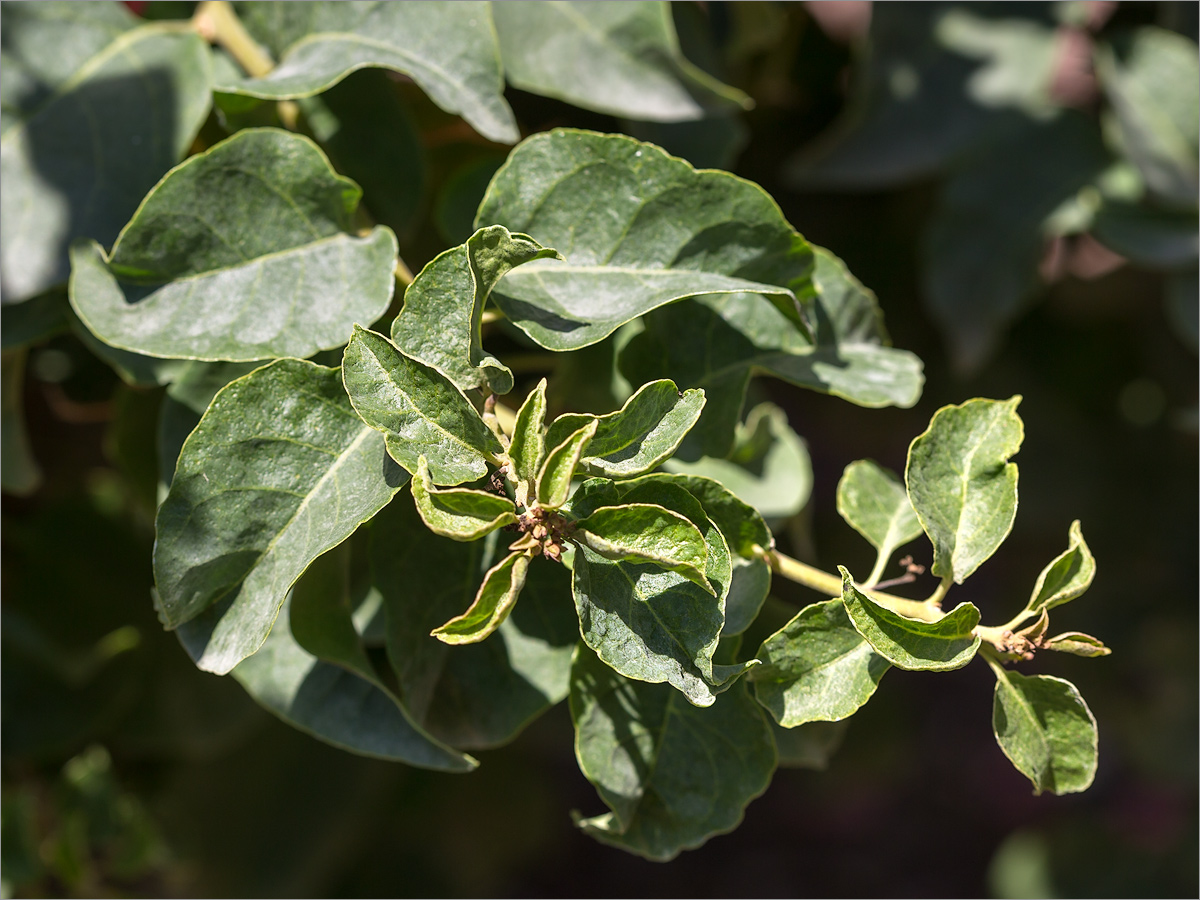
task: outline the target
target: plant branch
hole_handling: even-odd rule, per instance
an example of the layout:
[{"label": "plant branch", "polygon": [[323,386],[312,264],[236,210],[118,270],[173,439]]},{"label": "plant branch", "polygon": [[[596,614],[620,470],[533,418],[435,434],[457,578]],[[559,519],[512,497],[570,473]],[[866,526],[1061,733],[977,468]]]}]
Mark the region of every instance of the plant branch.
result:
[{"label": "plant branch", "polygon": [[[832,597],[842,597],[842,581],[840,577],[803,563],[775,550],[764,551],[764,556],[773,571],[795,582]],[[917,601],[859,587],[861,590],[877,603],[900,615],[925,621],[937,621],[943,617],[941,609],[927,601]]]},{"label": "plant branch", "polygon": [[953,583],[952,577],[945,576],[933,593],[923,602],[932,607],[940,609],[943,599]]},{"label": "plant branch", "polygon": [[271,57],[248,33],[238,18],[229,0],[201,0],[192,19],[193,26],[200,35],[210,42],[217,44],[227,51],[242,68],[253,78],[263,77],[273,69],[275,64]]}]

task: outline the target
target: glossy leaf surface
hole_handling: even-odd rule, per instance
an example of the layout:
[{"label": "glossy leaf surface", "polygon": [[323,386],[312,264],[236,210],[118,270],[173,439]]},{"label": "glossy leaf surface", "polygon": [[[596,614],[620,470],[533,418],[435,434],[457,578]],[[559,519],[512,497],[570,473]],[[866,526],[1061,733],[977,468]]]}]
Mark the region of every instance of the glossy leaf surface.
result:
[{"label": "glossy leaf surface", "polygon": [[523,587],[530,560],[528,556],[514,551],[486,572],[474,601],[467,610],[432,631],[432,635],[447,644],[467,644],[480,642],[496,631],[510,613]]},{"label": "glossy leaf surface", "polygon": [[477,230],[464,244],[445,251],[425,266],[405,292],[404,305],[391,327],[391,340],[406,354],[442,371],[463,390],[485,387],[496,394],[505,394],[513,389],[513,374],[497,360],[485,354],[482,348],[480,319],[486,302],[497,282],[514,267],[538,259],[558,257],[556,251],[545,248],[525,235],[511,234],[500,225]]},{"label": "glossy leaf surface", "polygon": [[1069,548],[1058,556],[1040,573],[1027,608],[1032,613],[1048,610],[1077,598],[1089,588],[1095,575],[1096,567],[1095,560],[1083,537],[1079,520],[1075,520],[1069,528]]},{"label": "glossy leaf surface", "polygon": [[454,485],[479,479],[487,473],[487,464],[504,450],[462,392],[445,375],[401,353],[388,339],[355,325],[354,336],[346,347],[343,364],[343,380],[352,405],[362,420],[385,436],[389,454],[409,472],[416,472],[421,455],[426,458],[434,484]]},{"label": "glossy leaf surface", "polygon": [[69,271],[67,248],[74,239],[88,237],[109,245],[157,180],[183,156],[210,109],[210,52],[198,35],[166,23],[127,30],[131,18],[112,3],[66,5],[35,3],[3,6],[4,56],[3,118],[0,139],[0,224],[0,277],[4,304],[22,301],[66,281]]},{"label": "glossy leaf surface", "polygon": [[1022,398],[1018,395],[1007,401],[977,399],[941,408],[932,418],[929,428],[910,444],[905,476],[910,502],[934,547],[933,574],[960,584],[993,554],[1007,536],[1016,514],[1018,470],[1016,464],[1007,461],[1018,451],[1023,438],[1023,424],[1015,409]]},{"label": "glossy leaf surface", "polygon": [[258,649],[269,632],[289,589],[313,560],[342,541],[385,506],[407,480],[407,474],[389,458],[379,435],[360,421],[344,395],[338,370],[285,358],[235,381],[220,392],[182,448],[169,493],[158,512],[154,564],[159,615],[169,628],[191,625],[181,637],[201,669],[223,674]]},{"label": "glossy leaf surface", "polygon": [[304,97],[322,92],[361,67],[382,67],[408,75],[446,112],[460,115],[487,139],[512,144],[520,137],[511,110],[503,98],[503,83],[499,53],[489,7],[483,2],[376,2],[362,3],[318,2],[298,4],[279,2],[250,5],[245,24],[268,47],[279,62],[265,78],[221,81],[216,90],[270,99]]},{"label": "glossy leaf surface", "polygon": [[741,820],[745,806],[765,790],[776,765],[776,752],[769,724],[742,684],[736,685],[709,708],[693,707],[667,686],[647,684],[623,678],[581,647],[572,670],[570,704],[576,732],[576,753],[580,767],[612,812],[577,822],[588,834],[656,861],[672,860],[681,850],[698,847],[710,837],[733,829]]},{"label": "glossy leaf surface", "polygon": [[1097,767],[1098,737],[1095,719],[1075,686],[1068,681],[1047,675],[1026,676],[1008,670],[998,673],[993,706],[993,728],[1000,747],[1016,768],[1033,782],[1035,795],[1047,791],[1057,794],[1080,792],[1087,789],[1093,781]]},{"label": "glossy leaf surface", "polygon": [[561,129],[527,139],[511,155],[492,181],[476,216],[477,226],[498,223],[560,250],[567,262],[537,262],[514,271],[500,284],[493,299],[510,320],[542,346],[556,350],[577,349],[604,339],[621,325],[667,303],[698,294],[754,291],[770,296],[793,331],[804,331],[796,298],[808,299],[812,261],[810,246],[788,224],[770,197],[758,186],[722,172],[700,171],[652,146],[622,136]]},{"label": "glossy leaf surface", "polygon": [[849,573],[839,566],[843,579],[843,603],[851,623],[876,652],[898,668],[919,671],[949,671],[966,665],[974,656],[980,646],[980,638],[972,633],[980,619],[979,610],[971,603],[962,603],[936,623],[908,618],[879,605],[855,587]]},{"label": "glossy leaf surface", "polygon": [[841,601],[834,599],[805,607],[781,630],[766,640],[755,654],[763,663],[750,674],[756,698],[784,728],[791,728],[815,721],[839,721],[852,715],[868,701],[891,664],[872,649],[852,624]]},{"label": "glossy leaf surface", "polygon": [[427,527],[436,534],[456,540],[465,541],[475,540],[503,526],[516,522],[517,517],[513,503],[505,497],[479,490],[460,488],[437,489],[429,476],[428,464],[423,456],[418,459],[418,470],[411,483],[411,491],[418,511]]},{"label": "glossy leaf surface", "polygon": [[703,533],[685,517],[659,506],[645,503],[628,503],[618,506],[602,507],[575,523],[574,540],[607,559],[637,563],[652,563],[664,569],[678,573],[707,591],[713,591],[704,575],[708,552]]},{"label": "glossy leaf surface", "polygon": [[837,488],[836,501],[839,515],[878,550],[881,557],[889,558],[897,548],[920,536],[922,528],[902,483],[893,473],[868,460],[858,460],[846,467]]}]

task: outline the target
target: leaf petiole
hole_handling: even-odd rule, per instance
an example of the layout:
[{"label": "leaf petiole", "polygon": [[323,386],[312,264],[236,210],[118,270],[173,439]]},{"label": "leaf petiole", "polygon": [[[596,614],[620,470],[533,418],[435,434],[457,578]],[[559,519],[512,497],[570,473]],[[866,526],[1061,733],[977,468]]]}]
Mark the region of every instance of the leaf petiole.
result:
[{"label": "leaf petiole", "polygon": [[[773,571],[788,579],[831,597],[842,597],[842,581],[839,577],[803,563],[775,550],[763,551],[764,557]],[[929,622],[939,621],[944,615],[938,606],[928,601],[917,601],[875,591],[864,591],[877,603],[900,615]]]}]

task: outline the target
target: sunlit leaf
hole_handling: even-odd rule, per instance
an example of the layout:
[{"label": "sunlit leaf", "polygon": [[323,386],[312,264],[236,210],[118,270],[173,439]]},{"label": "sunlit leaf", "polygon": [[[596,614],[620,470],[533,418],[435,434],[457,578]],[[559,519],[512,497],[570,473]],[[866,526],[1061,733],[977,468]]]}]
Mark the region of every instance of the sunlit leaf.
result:
[{"label": "sunlit leaf", "polygon": [[1027,608],[1032,613],[1048,610],[1080,597],[1090,586],[1096,571],[1095,560],[1083,537],[1079,520],[1075,520],[1069,528],[1069,548],[1058,556],[1040,573]]},{"label": "sunlit leaf", "polygon": [[475,540],[505,525],[515,523],[517,519],[515,507],[506,497],[480,490],[461,488],[437,489],[431,480],[426,460],[423,456],[418,459],[418,470],[411,482],[411,491],[418,511],[427,527],[436,534],[456,540],[467,541]]},{"label": "sunlit leaf", "polygon": [[494,566],[485,574],[474,602],[465,612],[432,630],[431,634],[446,644],[467,644],[482,641],[498,629],[511,612],[523,587],[530,560],[529,556],[514,551]]}]

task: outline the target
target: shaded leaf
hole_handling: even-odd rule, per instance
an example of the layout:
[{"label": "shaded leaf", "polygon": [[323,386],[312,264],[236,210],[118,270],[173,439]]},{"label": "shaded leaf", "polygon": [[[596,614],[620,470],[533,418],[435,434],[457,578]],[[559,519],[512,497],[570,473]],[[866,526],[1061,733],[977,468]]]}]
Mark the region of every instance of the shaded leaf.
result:
[{"label": "shaded leaf", "polygon": [[543,378],[525,400],[517,413],[508,454],[512,468],[512,477],[516,482],[517,503],[526,507],[529,502],[529,492],[533,488],[545,454],[546,443],[543,424],[545,415],[547,381]]},{"label": "shaded leaf", "polygon": [[246,129],[174,169],[151,191],[106,257],[96,242],[80,242],[72,247],[71,302],[84,324],[107,344],[151,356],[214,360],[248,361],[278,356],[306,357],[347,342],[355,322],[372,322],[386,310],[394,290],[393,268],[398,245],[392,232],[380,226],[364,238],[355,237],[353,215],[361,193],[356,185],[335,173],[324,155],[310,139],[275,129]]},{"label": "shaded leaf", "polygon": [[476,480],[487,474],[487,467],[504,449],[460,390],[442,373],[406,356],[382,336],[356,325],[354,334],[345,351],[343,370],[344,386],[356,413],[370,426],[384,434],[390,455],[410,472],[417,470],[419,457],[426,456],[433,483],[454,485]]},{"label": "shaded leaf", "polygon": [[723,172],[697,170],[657,148],[623,136],[561,129],[524,140],[496,175],[476,214],[476,225],[496,223],[528,234],[565,255],[566,263],[544,261],[524,266],[505,277],[493,299],[508,318],[540,345],[555,350],[577,349],[604,339],[621,325],[662,305],[696,294],[756,291],[773,299],[791,331],[805,331],[796,297],[805,303],[811,295],[811,249],[760,187]]},{"label": "shaded leaf", "polygon": [[693,390],[680,393],[673,381],[661,380],[646,384],[630,397],[620,410],[598,417],[582,414],[568,413],[558,417],[547,429],[546,442],[552,447],[589,421],[596,421],[597,428],[579,465],[590,474],[614,478],[632,477],[651,470],[671,456],[699,417],[705,402],[703,391]]},{"label": "shaded leaf", "polygon": [[920,671],[949,671],[967,665],[978,650],[981,640],[973,632],[980,620],[979,610],[971,603],[962,603],[935,623],[908,618],[885,608],[857,589],[845,568],[838,566],[843,578],[843,604],[854,627],[884,659],[901,669]]},{"label": "shaded leaf", "polygon": [[905,477],[910,502],[934,548],[932,573],[960,584],[991,556],[1008,535],[1016,514],[1018,472],[1016,464],[1007,461],[1019,450],[1023,437],[1023,424],[1015,409],[1022,398],[1018,395],[1006,401],[974,399],[959,405],[942,406],[934,415],[927,430],[913,440],[908,453]]},{"label": "shaded leaf", "polygon": [[465,612],[431,631],[432,635],[447,644],[466,644],[480,642],[495,632],[508,616],[517,600],[524,584],[530,558],[522,552],[513,552],[489,570],[485,576],[474,601]]},{"label": "shaded leaf", "polygon": [[383,594],[388,657],[398,680],[400,697],[415,720],[439,738],[455,746],[476,748],[506,743],[530,721],[566,696],[571,656],[579,637],[578,623],[569,599],[570,576],[564,567],[538,558],[530,563],[520,601],[492,638],[477,644],[450,646],[431,636],[430,631],[469,606],[493,558],[494,539],[461,544],[430,534],[409,504],[397,502],[383,510],[371,525],[371,565],[376,585]]},{"label": "shaded leaf", "polygon": [[710,109],[751,104],[746,95],[717,81],[682,56],[668,2],[635,3],[530,2],[511,0],[492,5],[507,81],[517,88],[567,101],[583,108],[634,119],[670,122],[703,118]]},{"label": "shaded leaf", "polygon": [[70,310],[66,292],[60,288],[19,303],[6,303],[0,306],[0,344],[6,350],[39,342],[65,330],[70,327]]},{"label": "shaded leaf", "polygon": [[2,382],[0,389],[0,437],[2,441],[2,467],[0,471],[0,485],[4,492],[20,496],[28,496],[38,489],[42,480],[41,470],[34,456],[24,418],[23,399],[24,375],[27,352],[23,350],[4,350],[2,357]]},{"label": "shaded leaf", "polygon": [[903,485],[895,474],[868,460],[858,460],[847,466],[838,484],[836,497],[837,509],[842,518],[872,544],[879,552],[880,558],[889,559],[895,550],[921,535],[922,529]]},{"label": "shaded leaf", "polygon": [[601,507],[575,523],[574,541],[587,547],[608,560],[642,563],[648,562],[681,575],[710,593],[713,589],[704,576],[707,560],[707,548],[704,537],[696,526],[683,516],[656,505],[644,503],[628,503],[623,505]]},{"label": "shaded leaf", "polygon": [[597,429],[597,421],[591,421],[581,427],[547,452],[537,478],[536,498],[539,505],[556,510],[567,502],[572,477],[578,465],[581,456]]},{"label": "shaded leaf", "polygon": [[1068,653],[1079,656],[1090,658],[1105,656],[1111,654],[1111,649],[1107,647],[1098,638],[1079,632],[1067,632],[1044,640],[1039,648]]},{"label": "shaded leaf", "polygon": [[37,3],[3,5],[4,58],[3,119],[0,143],[0,288],[4,303],[20,302],[65,281],[70,272],[66,249],[76,238],[87,237],[109,244],[159,178],[183,156],[210,110],[210,52],[201,37],[175,24],[153,24],[127,31],[129,17],[108,4],[66,5]]},{"label": "shaded leaf", "polygon": [[421,456],[418,461],[418,470],[411,484],[411,491],[418,511],[427,527],[436,534],[460,541],[475,540],[503,526],[516,522],[517,518],[514,504],[505,497],[479,490],[461,488],[437,489],[432,482],[425,457]]},{"label": "shaded leaf", "polygon": [[466,0],[454,3],[424,2],[347,4],[335,2],[316,2],[301,4],[261,2],[249,5],[244,23],[272,50],[279,64],[263,78],[219,82],[215,90],[269,99],[305,97],[326,90],[360,67],[382,67],[409,75],[442,110],[462,117],[486,139],[512,144],[520,137],[511,110],[503,98],[503,78],[495,33],[488,4]]},{"label": "shaded leaf", "polygon": [[1143,265],[1156,268],[1194,267],[1199,252],[1198,216],[1195,208],[1185,210],[1165,209],[1106,198],[1092,220],[1090,232],[1097,240],[1120,255]]},{"label": "shaded leaf", "polygon": [[506,394],[513,389],[513,374],[495,358],[485,355],[481,341],[481,318],[484,307],[494,287],[509,270],[533,260],[559,257],[555,250],[543,247],[525,234],[511,234],[502,225],[478,229],[464,244],[445,251],[425,266],[406,290],[403,307],[391,326],[391,340],[407,355],[437,369],[450,378],[462,390],[485,388],[497,394]]},{"label": "shaded leaf", "polygon": [[832,756],[841,746],[849,720],[842,720],[838,722],[812,722],[793,728],[784,728],[775,723],[771,723],[778,754],[778,767],[783,768],[795,768],[825,771]]},{"label": "shaded leaf", "polygon": [[868,701],[891,664],[872,649],[851,623],[841,600],[834,599],[811,605],[802,610],[781,630],[767,639],[755,654],[763,663],[750,673],[756,698],[785,729],[817,721],[839,721],[852,715]]},{"label": "shaded leaf", "polygon": [[1079,597],[1089,588],[1094,577],[1096,568],[1095,560],[1083,537],[1079,520],[1074,520],[1070,526],[1068,549],[1058,556],[1040,573],[1027,607],[1028,611],[1035,614],[1056,607]]},{"label": "shaded leaf", "polygon": [[171,382],[167,389],[167,395],[173,399],[184,404],[198,414],[203,414],[217,392],[230,382],[264,365],[267,361],[237,362],[222,362],[178,361],[178,365],[170,370]]},{"label": "shaded leaf", "polygon": [[1033,782],[1035,795],[1047,790],[1056,794],[1080,792],[1091,786],[1097,766],[1098,737],[1095,719],[1075,686],[1062,679],[1044,675],[1026,676],[996,667],[997,680],[993,710],[993,728],[1000,747],[1016,768]]},{"label": "shaded leaf", "polygon": [[577,821],[582,830],[603,841],[657,861],[671,860],[682,850],[696,848],[714,835],[733,830],[741,820],[745,806],[767,788],[777,760],[769,723],[742,685],[736,685],[713,706],[697,709],[664,685],[649,685],[623,678],[582,647],[572,666],[570,704],[576,735],[575,746],[580,768],[613,812]]},{"label": "shaded leaf", "polygon": [[285,358],[234,381],[220,392],[183,446],[169,493],[158,511],[154,564],[158,612],[167,628],[189,625],[181,637],[200,668],[222,674],[258,649],[271,629],[288,590],[313,560],[339,543],[387,504],[408,477],[387,455],[381,438],[355,415],[342,389],[338,370]]}]

